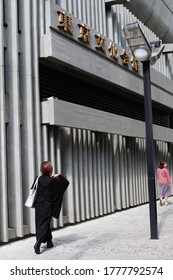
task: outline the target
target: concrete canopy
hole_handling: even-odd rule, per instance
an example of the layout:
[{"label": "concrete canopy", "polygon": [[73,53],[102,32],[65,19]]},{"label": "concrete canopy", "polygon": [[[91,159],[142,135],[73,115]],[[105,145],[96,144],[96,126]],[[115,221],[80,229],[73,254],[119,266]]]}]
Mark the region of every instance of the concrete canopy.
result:
[{"label": "concrete canopy", "polygon": [[151,1],[145,0],[116,0],[112,1],[108,0],[105,0],[106,4],[106,5],[110,6],[118,4],[122,4],[150,29],[161,39],[163,43],[173,43],[173,27],[172,29],[173,23],[173,4],[172,0],[149,0]]}]

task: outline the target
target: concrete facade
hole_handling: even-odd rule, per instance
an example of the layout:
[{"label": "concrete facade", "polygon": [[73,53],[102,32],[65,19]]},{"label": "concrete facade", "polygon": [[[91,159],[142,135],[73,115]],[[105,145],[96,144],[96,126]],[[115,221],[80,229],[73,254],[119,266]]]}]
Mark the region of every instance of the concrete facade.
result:
[{"label": "concrete facade", "polygon": [[[67,100],[63,97],[59,98],[60,90],[66,94],[64,86],[55,88],[56,98],[52,97],[50,93],[53,85],[47,82],[44,90],[49,98],[44,99],[41,85],[43,81],[40,72],[42,65],[50,70],[50,77],[53,70],[61,72],[64,77],[80,78],[80,95],[84,95],[83,81],[95,84],[98,88],[103,86],[105,97],[108,90],[113,88],[112,95],[116,95],[113,90],[119,90],[121,96],[125,93],[132,94],[135,102],[136,97],[143,101],[143,77],[141,64],[138,72],[134,71],[130,58],[130,54],[122,37],[121,26],[127,22],[136,20],[135,16],[121,3],[107,7],[106,1],[82,1],[18,0],[0,1],[0,142],[0,157],[1,161],[0,178],[0,241],[7,242],[13,238],[24,236],[35,231],[34,210],[24,208],[24,203],[33,180],[39,173],[39,167],[42,160],[51,160],[55,170],[66,176],[70,182],[70,186],[65,196],[61,214],[59,220],[53,219],[52,224],[53,228],[63,227],[65,223],[75,223],[148,202],[145,145],[145,122],[134,118],[108,112]],[[171,174],[173,165],[172,152],[173,128],[171,124],[173,108],[172,54],[164,54],[151,70],[152,103],[157,104],[157,110],[168,112],[168,126],[154,125],[154,132],[156,167],[161,159],[167,159]],[[80,38],[79,27],[88,27],[91,40],[87,43]],[[150,40],[155,40],[158,36],[140,22]],[[59,20],[59,14],[62,18],[66,11],[67,19],[71,18],[71,26],[67,21],[67,27],[72,30],[64,30],[64,22]],[[110,57],[110,43],[114,43],[118,57]],[[128,64],[124,65],[121,56],[125,49],[129,58]],[[104,36],[104,45],[97,45],[96,39]],[[75,94],[73,90],[74,82],[68,85],[72,90],[71,96]],[[67,78],[64,83],[70,83]],[[59,85],[58,74],[56,79]]]}]

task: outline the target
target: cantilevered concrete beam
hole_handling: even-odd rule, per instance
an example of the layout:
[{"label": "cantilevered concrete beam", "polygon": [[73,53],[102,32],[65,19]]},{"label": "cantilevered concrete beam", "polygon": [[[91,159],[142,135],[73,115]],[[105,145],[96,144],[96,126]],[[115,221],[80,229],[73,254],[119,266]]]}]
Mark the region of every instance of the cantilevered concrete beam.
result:
[{"label": "cantilevered concrete beam", "polygon": [[172,29],[173,23],[173,1],[171,0],[149,0],[151,1],[145,0],[117,0],[112,1],[108,0],[105,0],[106,6],[110,6],[118,4],[122,4],[127,8],[141,21],[150,29],[161,39],[163,43],[173,43],[173,27]]}]

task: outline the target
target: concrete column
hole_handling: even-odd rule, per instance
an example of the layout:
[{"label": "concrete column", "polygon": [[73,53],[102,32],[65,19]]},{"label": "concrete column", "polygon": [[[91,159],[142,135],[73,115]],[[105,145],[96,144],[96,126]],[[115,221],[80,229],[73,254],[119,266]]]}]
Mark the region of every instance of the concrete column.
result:
[{"label": "concrete column", "polygon": [[[39,26],[39,36],[43,36],[41,35],[45,34],[45,2],[48,0],[38,0],[39,6],[38,10]],[[40,52],[41,54],[41,49],[39,50]]]},{"label": "concrete column", "polygon": [[126,208],[129,208],[129,183],[128,179],[129,177],[128,162],[128,156],[127,141],[126,137],[123,137],[123,141],[124,157],[124,162],[123,160],[124,168],[124,175],[125,181],[124,179],[125,187],[125,194]]},{"label": "concrete column", "polygon": [[[31,9],[31,0],[27,0],[25,1],[21,1],[21,20],[22,32],[21,36],[22,46],[22,50],[20,56],[20,87],[22,103],[22,154],[25,155],[22,159],[22,163],[23,185],[28,187],[28,188],[32,185],[33,181],[37,175],[35,171],[35,152],[34,129],[34,112],[33,108],[35,100],[33,92],[32,67],[32,57],[33,53],[32,44],[32,40],[31,17],[32,16]],[[27,210],[28,215],[29,214],[26,218],[27,223],[31,224],[31,228],[35,223],[35,219],[32,211]],[[24,199],[26,199],[29,190],[25,188],[24,193]]]},{"label": "concrete column", "polygon": [[96,172],[97,180],[98,195],[99,215],[102,216],[104,212],[103,211],[103,201],[102,186],[102,182],[101,165],[101,136],[99,132],[97,135],[96,133],[97,149],[97,174]]},{"label": "concrete column", "polygon": [[93,187],[94,203],[94,213],[95,217],[98,217],[99,215],[99,209],[98,192],[98,187],[97,170],[97,143],[96,134],[97,133],[93,132],[91,134],[92,147],[93,151]]},{"label": "concrete column", "polygon": [[121,197],[122,209],[125,209],[126,207],[126,187],[125,182],[126,184],[125,179],[125,172],[124,155],[124,147],[123,138],[120,134],[118,137],[119,137],[119,147],[120,155],[119,153],[120,157],[119,159],[120,169],[120,173],[121,189],[120,188]]},{"label": "concrete column", "polygon": [[74,223],[75,221],[74,202],[74,194],[73,175],[72,156],[72,137],[71,128],[62,128],[62,141],[61,145],[62,153],[61,152],[62,158],[62,175],[63,175],[69,180],[70,184],[66,192],[65,193],[64,199],[64,203],[65,211],[66,209],[68,215],[68,219],[69,223]]},{"label": "concrete column", "polygon": [[80,181],[79,186],[80,203],[80,210],[81,216],[81,220],[85,220],[85,201],[84,184],[84,178],[83,161],[83,134],[81,129],[80,128],[78,132],[79,146],[79,183]]},{"label": "concrete column", "polygon": [[[61,152],[61,129],[58,127],[54,127],[55,139],[55,153],[56,157],[55,168],[57,168],[53,171],[56,173],[60,173],[61,175],[62,171],[62,167]],[[61,228],[64,224],[63,215],[63,203],[62,206],[58,221],[58,224]]]},{"label": "concrete column", "polygon": [[8,189],[9,211],[9,225],[11,228],[15,228],[15,234],[19,237],[23,236],[23,211],[22,188],[22,182],[21,178],[22,174],[21,155],[21,135],[20,126],[21,122],[20,117],[20,97],[19,74],[19,40],[17,14],[17,0],[9,0],[6,7],[6,11],[8,24],[7,43],[6,56],[6,89],[9,96],[9,122],[7,127],[8,147],[7,145],[8,167]]},{"label": "concrete column", "polygon": [[[49,148],[50,154],[48,159],[48,161],[49,159],[53,166],[53,173],[58,173],[56,166],[56,153],[55,146],[56,148],[56,143],[55,130],[54,132],[55,127],[53,126],[49,126]],[[52,220],[52,224],[53,228],[57,228],[58,223],[57,220],[58,219],[53,218]]]},{"label": "concrete column", "polygon": [[95,217],[94,204],[94,178],[95,174],[93,168],[93,152],[92,137],[92,133],[91,131],[87,131],[88,145],[88,185],[89,191],[90,211],[90,217],[93,218]]},{"label": "concrete column", "polygon": [[108,155],[109,159],[109,171],[108,169],[109,179],[110,195],[110,208],[111,212],[114,212],[115,211],[115,207],[114,192],[114,186],[113,188],[114,183],[113,176],[114,178],[113,173],[113,153],[112,136],[114,135],[110,134],[109,137]]},{"label": "concrete column", "polygon": [[133,143],[133,138],[129,138],[128,141],[129,141],[128,146],[128,171],[129,177],[128,175],[129,191],[129,206],[134,206],[133,189],[133,148],[132,141]]},{"label": "concrete column", "polygon": [[106,183],[106,176],[107,178],[106,169],[106,164],[107,166],[106,157],[106,141],[105,137],[106,138],[104,134],[102,134],[101,137],[101,168],[100,173],[101,171],[102,188],[102,193],[103,209],[103,213],[106,214],[107,212],[107,200]]},{"label": "concrete column", "polygon": [[84,151],[83,155],[84,157],[83,163],[84,177],[84,189],[85,205],[85,218],[88,219],[90,218],[90,209],[89,192],[89,182],[88,177],[89,173],[88,168],[88,139],[87,130],[83,130],[83,147]]},{"label": "concrete column", "polygon": [[119,165],[120,158],[119,141],[119,137],[117,135],[113,135],[112,137],[113,155],[113,176],[114,186],[113,184],[114,189],[115,201],[115,210],[120,210],[122,209],[121,196],[121,188],[120,171],[120,163]]},{"label": "concrete column", "polygon": [[5,88],[4,77],[5,79],[4,70],[4,44],[5,46],[4,37],[4,30],[3,21],[4,23],[3,14],[3,1],[1,1],[0,4],[0,163],[1,161],[0,170],[0,239],[3,243],[8,241],[8,215],[7,188],[7,165],[6,148],[7,150],[6,141],[6,117],[5,96]]},{"label": "concrete column", "polygon": [[48,126],[46,125],[42,125],[42,155],[43,161],[48,160],[48,156],[49,158],[48,153]]},{"label": "concrete column", "polygon": [[110,188],[110,183],[111,179],[110,176],[110,171],[109,173],[111,166],[110,167],[109,154],[109,134],[107,135],[105,135],[105,181],[106,197],[107,212],[108,213],[106,214],[111,213],[111,205]]},{"label": "concrete column", "polygon": [[41,116],[40,107],[41,106],[40,99],[39,76],[39,48],[40,44],[39,29],[39,13],[38,0],[32,0],[32,19],[31,32],[32,40],[31,44],[32,50],[32,78],[33,98],[33,106],[34,122],[33,127],[34,125],[34,143],[35,163],[35,168],[36,172],[38,172],[40,167],[40,163],[42,162],[41,146],[41,119],[40,114]]},{"label": "concrete column", "polygon": [[72,130],[73,144],[73,172],[74,190],[74,200],[75,216],[75,220],[76,222],[80,222],[81,218],[80,211],[80,203],[79,186],[79,166],[78,164],[79,162],[78,141],[78,129],[73,128]]}]

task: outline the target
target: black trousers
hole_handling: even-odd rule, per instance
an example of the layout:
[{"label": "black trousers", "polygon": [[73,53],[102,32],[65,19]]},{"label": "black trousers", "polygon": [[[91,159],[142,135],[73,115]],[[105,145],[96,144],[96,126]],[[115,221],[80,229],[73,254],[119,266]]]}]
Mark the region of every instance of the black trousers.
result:
[{"label": "black trousers", "polygon": [[52,240],[52,236],[51,231],[50,224],[52,216],[52,209],[51,202],[49,201],[45,201],[41,202],[37,202],[36,205],[35,209],[36,227],[36,240],[40,242],[40,243],[44,243],[48,241]]}]

